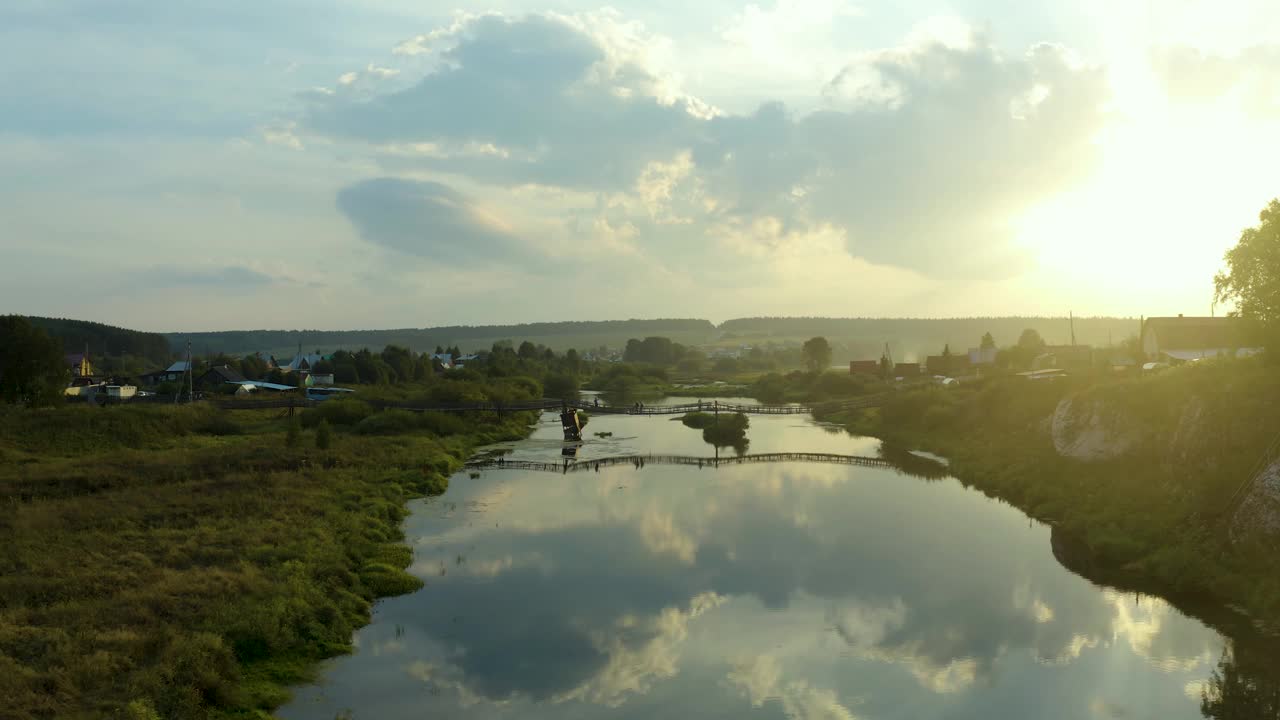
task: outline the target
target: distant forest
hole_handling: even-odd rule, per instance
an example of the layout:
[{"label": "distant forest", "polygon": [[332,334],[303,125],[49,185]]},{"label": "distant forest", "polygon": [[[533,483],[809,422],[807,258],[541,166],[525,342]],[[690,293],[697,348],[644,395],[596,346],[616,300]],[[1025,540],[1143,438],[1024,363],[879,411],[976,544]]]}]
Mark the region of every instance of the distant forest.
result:
[{"label": "distant forest", "polygon": [[[831,340],[834,363],[863,358],[878,358],[886,342],[897,360],[911,360],[938,353],[948,344],[955,353],[977,346],[983,334],[990,332],[1001,347],[1014,344],[1023,330],[1032,327],[1050,344],[1068,344],[1071,339],[1071,322],[1065,317],[934,318],[745,318],[729,320],[718,326],[703,319],[673,319],[549,322],[528,324],[340,331],[318,330],[259,330],[165,334],[174,352],[181,352],[189,339],[196,354],[261,352],[290,357],[301,346],[305,351],[371,348],[375,351],[387,345],[401,345],[419,353],[439,347],[458,346],[465,352],[487,349],[499,341],[540,343],[560,352],[573,348],[586,352],[603,346],[620,351],[629,340],[659,335],[688,346],[712,344],[729,349],[743,345],[796,344],[818,334]],[[1116,344],[1139,332],[1139,318],[1088,317],[1074,319],[1075,342],[1097,346]]]},{"label": "distant forest", "polygon": [[170,342],[164,335],[127,329],[90,321],[30,316],[28,320],[35,326],[42,329],[62,344],[66,353],[81,353],[87,349],[91,357],[131,357],[151,366],[163,366],[169,363],[172,354]]},{"label": "distant forest", "polygon": [[416,329],[330,331],[326,330],[259,330],[215,332],[167,333],[166,337],[175,351],[185,348],[185,343],[190,340],[194,352],[201,354],[219,353],[235,354],[258,352],[291,356],[300,346],[307,352],[320,348],[326,352],[341,349],[356,350],[367,347],[376,350],[388,345],[399,345],[417,352],[433,350],[437,346],[457,346],[464,352],[489,349],[496,342],[508,340],[518,344],[525,339],[561,352],[571,348],[583,351],[604,346],[621,349],[629,338],[664,335],[684,344],[702,344],[715,338],[715,326],[707,320],[691,319],[667,319],[548,322],[512,325],[456,326]]},{"label": "distant forest", "polygon": [[1000,347],[1014,345],[1023,329],[1035,329],[1051,346],[1071,343],[1073,326],[1076,343],[1101,347],[1116,344],[1140,333],[1140,318],[1091,317],[1070,319],[1066,317],[1012,317],[932,318],[746,318],[729,320],[719,325],[720,345],[791,341],[819,335],[826,337],[832,344],[836,363],[854,359],[877,359],[887,342],[896,360],[915,360],[931,354],[939,354],[946,345],[955,353],[978,346],[983,333],[990,332]]}]

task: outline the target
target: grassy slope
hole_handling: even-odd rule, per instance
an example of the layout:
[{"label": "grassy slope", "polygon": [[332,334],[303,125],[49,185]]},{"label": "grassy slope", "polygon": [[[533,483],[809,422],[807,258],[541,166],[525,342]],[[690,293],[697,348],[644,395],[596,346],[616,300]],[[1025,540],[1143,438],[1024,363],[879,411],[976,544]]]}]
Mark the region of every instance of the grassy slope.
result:
[{"label": "grassy slope", "polygon": [[0,694],[5,718],[203,718],[264,717],[287,698],[286,685],[305,679],[318,659],[347,651],[353,630],[368,621],[372,599],[418,588],[418,581],[403,571],[412,557],[398,530],[408,498],[444,491],[448,476],[479,443],[524,436],[527,417],[481,427],[443,418],[407,429],[395,423],[365,423],[363,435],[337,426],[331,450],[315,449],[312,430],[303,430],[298,447],[285,448],[287,421],[267,412],[239,411],[233,418],[192,408],[134,407],[99,409],[76,407],[38,412],[0,410],[0,571]]},{"label": "grassy slope", "polygon": [[[879,411],[829,416],[855,431],[948,456],[956,477],[1082,539],[1097,560],[1115,572],[1164,591],[1208,596],[1244,607],[1270,622],[1280,621],[1280,560],[1260,537],[1234,546],[1227,538],[1223,507],[1280,429],[1273,416],[1280,399],[1280,378],[1272,369],[1253,361],[1188,367],[1145,378],[1098,378],[1045,383],[1008,379],[973,388],[932,388],[902,393]],[[1116,414],[1116,429],[1132,438],[1132,446],[1121,456],[1098,463],[1064,459],[1055,451],[1047,422],[1061,398],[1097,401]]]}]

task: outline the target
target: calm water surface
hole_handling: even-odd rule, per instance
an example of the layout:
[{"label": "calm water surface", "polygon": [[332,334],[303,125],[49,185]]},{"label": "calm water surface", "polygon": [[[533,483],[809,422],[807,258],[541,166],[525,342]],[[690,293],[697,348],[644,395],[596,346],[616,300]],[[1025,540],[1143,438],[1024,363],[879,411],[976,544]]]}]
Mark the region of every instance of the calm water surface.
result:
[{"label": "calm water surface", "polygon": [[[373,623],[356,634],[356,654],[329,662],[318,685],[300,688],[281,718],[330,720],[344,712],[357,719],[484,718],[796,718],[807,719],[1200,718],[1201,692],[1224,653],[1224,638],[1158,599],[1099,588],[1062,568],[1050,552],[1049,529],[951,479],[930,481],[884,469],[796,463],[707,468],[651,465],[572,474],[488,469],[477,478],[458,473],[443,497],[414,503],[405,531],[416,552],[412,571],[427,582],[420,592],[379,602]],[[583,459],[642,453],[712,455],[698,432],[663,418],[595,416],[586,432],[613,432],[613,438],[591,438],[578,452]],[[748,453],[819,452],[875,456],[879,442],[829,431],[802,417],[752,417]],[[506,446],[512,458],[557,461],[563,452],[557,417],[547,414],[531,439]]]}]

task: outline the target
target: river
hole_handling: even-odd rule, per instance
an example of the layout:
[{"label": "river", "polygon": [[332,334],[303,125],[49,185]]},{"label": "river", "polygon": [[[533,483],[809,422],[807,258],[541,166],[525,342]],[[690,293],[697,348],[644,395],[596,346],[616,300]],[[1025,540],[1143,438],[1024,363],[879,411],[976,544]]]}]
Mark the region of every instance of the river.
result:
[{"label": "river", "polygon": [[[949,477],[927,479],[885,468],[795,462],[707,467],[646,463],[565,474],[500,468],[458,473],[440,498],[414,502],[404,530],[416,556],[411,570],[427,583],[419,592],[378,602],[373,622],[355,635],[356,653],[327,662],[317,684],[300,688],[279,716],[290,720],[462,718],[751,718],[843,719],[1200,718],[1202,695],[1229,644],[1221,635],[1162,600],[1099,587],[1063,568],[1051,553],[1049,528]],[[714,456],[699,433],[665,417],[596,416],[590,420],[578,459],[647,454]],[[752,416],[747,454],[802,452],[876,456],[879,443],[819,426],[805,416]],[[558,417],[548,412],[529,439],[501,447],[508,459],[563,461]],[[1215,711],[1214,717],[1256,717],[1241,707]]]}]

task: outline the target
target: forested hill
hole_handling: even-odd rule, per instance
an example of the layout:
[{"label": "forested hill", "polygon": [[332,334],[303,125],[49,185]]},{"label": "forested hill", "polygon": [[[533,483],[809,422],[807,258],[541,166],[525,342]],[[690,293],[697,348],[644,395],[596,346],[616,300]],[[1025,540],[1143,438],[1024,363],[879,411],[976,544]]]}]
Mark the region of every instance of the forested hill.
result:
[{"label": "forested hill", "polygon": [[602,346],[621,349],[628,339],[656,335],[669,337],[684,344],[702,344],[715,338],[715,327],[710,321],[697,319],[664,319],[548,322],[512,325],[456,326],[414,329],[328,331],[324,330],[259,330],[214,332],[166,333],[174,350],[183,348],[189,339],[193,351],[200,354],[223,352],[230,354],[261,352],[282,355],[296,352],[300,343],[305,351],[368,348],[377,349],[393,343],[418,352],[431,350],[438,346],[457,346],[465,352],[490,348],[494,342],[510,340],[516,343],[527,340],[561,351],[571,348],[585,350]]},{"label": "forested hill", "polygon": [[166,337],[158,333],[146,332],[117,327],[100,323],[80,320],[29,316],[28,320],[35,326],[44,330],[61,343],[67,353],[85,352],[86,346],[91,357],[98,358],[106,356],[115,357],[133,356],[151,365],[166,365],[171,357],[170,344]]},{"label": "forested hill", "polygon": [[[304,350],[378,349],[393,343],[421,353],[439,346],[457,346],[465,352],[487,349],[500,340],[539,342],[559,352],[572,348],[584,351],[605,346],[616,350],[624,347],[628,339],[659,335],[690,346],[712,344],[727,347],[773,343],[796,344],[812,336],[825,336],[832,342],[835,363],[860,358],[878,358],[885,343],[889,343],[896,359],[909,360],[940,352],[945,344],[958,352],[977,345],[984,334],[990,332],[1000,347],[1015,344],[1024,329],[1034,329],[1050,344],[1069,344],[1072,326],[1067,317],[1008,317],[984,318],[745,318],[728,320],[718,327],[703,319],[670,319],[552,322],[511,325],[458,326],[377,330],[263,330],[175,333],[165,334],[174,351],[181,352],[189,339],[196,354],[225,353],[233,355],[254,352],[291,356],[301,345]],[[1097,346],[1117,345],[1140,330],[1138,318],[1091,317],[1074,319],[1075,342]]]},{"label": "forested hill", "polygon": [[729,320],[719,326],[722,343],[737,341],[750,344],[769,339],[780,341],[821,335],[828,338],[838,350],[836,360],[842,360],[845,353],[852,358],[865,356],[874,359],[887,341],[896,353],[907,355],[937,354],[948,344],[954,352],[977,346],[985,333],[991,333],[999,347],[1015,344],[1024,329],[1034,329],[1050,344],[1067,344],[1071,342],[1073,324],[1076,343],[1097,346],[1118,344],[1141,331],[1139,318],[1078,317],[1072,322],[1066,317],[1009,317],[941,318],[745,318]]}]

